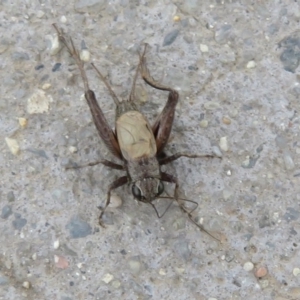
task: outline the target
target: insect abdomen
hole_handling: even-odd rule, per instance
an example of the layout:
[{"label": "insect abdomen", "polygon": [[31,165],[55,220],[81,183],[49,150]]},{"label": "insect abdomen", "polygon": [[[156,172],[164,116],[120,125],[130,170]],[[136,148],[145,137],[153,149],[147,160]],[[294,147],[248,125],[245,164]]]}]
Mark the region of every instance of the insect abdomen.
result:
[{"label": "insect abdomen", "polygon": [[118,141],[120,146],[123,157],[127,160],[132,160],[143,157],[151,157],[155,156],[157,151],[155,138],[152,131],[151,127],[148,122],[144,115],[137,111],[128,111],[119,117],[116,122],[116,129]]}]

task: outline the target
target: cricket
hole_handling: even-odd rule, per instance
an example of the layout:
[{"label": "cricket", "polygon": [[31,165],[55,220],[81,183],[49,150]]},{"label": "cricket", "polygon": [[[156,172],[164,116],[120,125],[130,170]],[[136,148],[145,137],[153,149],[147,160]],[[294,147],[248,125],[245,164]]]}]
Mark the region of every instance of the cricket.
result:
[{"label": "cricket", "polygon": [[[164,151],[169,139],[174,119],[176,106],[178,102],[179,96],[178,92],[173,88],[166,86],[152,78],[147,67],[146,56],[147,44],[145,44],[143,52],[139,54],[139,62],[135,72],[128,101],[120,101],[110,86],[106,79],[93,63],[90,63],[102,81],[105,85],[116,106],[115,129],[110,127],[101,108],[98,103],[94,92],[90,89],[86,72],[84,68],[84,63],[80,58],[79,52],[74,45],[72,38],[67,38],[61,29],[58,28],[56,24],[52,24],[58,35],[59,40],[67,49],[69,53],[73,58],[80,72],[84,86],[85,97],[91,112],[93,120],[100,137],[108,149],[121,163],[117,163],[104,159],[83,166],[94,166],[98,164],[102,164],[110,168],[119,170],[127,173],[110,184],[108,188],[105,206],[101,210],[99,218],[99,224],[104,227],[102,217],[110,203],[111,191],[126,184],[130,186],[133,197],[138,201],[149,204],[154,208],[156,215],[160,218],[164,215],[173,201],[172,200],[163,214],[159,215],[153,201],[159,198],[175,200],[184,214],[199,228],[213,238],[220,241],[206,230],[202,225],[195,221],[192,215],[193,211],[198,207],[198,203],[195,201],[179,198],[179,183],[176,177],[161,170],[161,166],[171,163],[181,157],[195,158],[204,157],[217,157],[213,154],[191,154],[184,152],[176,153],[167,157]],[[137,108],[136,103],[135,86],[139,73],[146,84],[155,89],[168,92],[168,98],[162,111],[156,119],[153,125],[150,125],[147,119]],[[165,197],[161,196],[164,192],[164,182],[175,184],[174,197]],[[190,202],[196,206],[191,210],[186,207],[183,202]],[[84,167],[82,166],[77,166],[73,168]]]}]

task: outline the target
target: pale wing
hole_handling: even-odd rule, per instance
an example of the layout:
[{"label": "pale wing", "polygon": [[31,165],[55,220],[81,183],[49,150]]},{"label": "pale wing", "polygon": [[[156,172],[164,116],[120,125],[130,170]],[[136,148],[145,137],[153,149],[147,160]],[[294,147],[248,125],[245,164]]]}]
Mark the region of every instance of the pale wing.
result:
[{"label": "pale wing", "polygon": [[119,117],[116,123],[117,136],[119,144],[123,157],[127,160],[133,160],[142,157],[152,157],[156,155],[157,150],[156,146],[156,142],[151,128],[147,120],[140,112],[136,111],[128,111]]}]

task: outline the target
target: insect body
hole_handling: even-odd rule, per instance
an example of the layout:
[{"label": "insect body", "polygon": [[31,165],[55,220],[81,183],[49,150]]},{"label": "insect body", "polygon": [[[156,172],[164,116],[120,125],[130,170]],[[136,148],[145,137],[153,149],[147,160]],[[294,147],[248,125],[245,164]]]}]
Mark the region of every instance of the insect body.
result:
[{"label": "insect body", "polygon": [[[155,210],[158,217],[160,217],[155,207],[152,202],[162,194],[164,190],[163,182],[167,182],[175,184],[175,189],[174,198],[178,203],[180,207],[196,225],[205,231],[202,227],[192,219],[191,214],[179,200],[178,195],[179,186],[176,177],[161,171],[160,166],[171,162],[183,156],[191,158],[200,157],[211,157],[214,155],[197,155],[180,152],[168,157],[162,155],[170,135],[175,114],[175,110],[179,97],[177,91],[156,81],[152,78],[146,65],[146,60],[145,56],[146,50],[146,45],[144,51],[140,56],[139,64],[136,71],[128,101],[119,101],[117,97],[100,71],[92,64],[99,76],[106,86],[116,105],[116,122],[115,131],[110,128],[106,119],[100,107],[97,102],[94,92],[90,90],[83,62],[80,59],[79,54],[74,45],[72,39],[68,42],[62,32],[53,24],[61,41],[66,47],[78,66],[83,80],[85,91],[85,97],[90,108],[94,123],[101,138],[113,155],[123,162],[123,165],[106,160],[88,164],[90,166],[101,163],[112,168],[126,171],[126,175],[121,177],[112,183],[108,188],[106,204],[101,213],[99,220],[101,225],[103,226],[101,218],[110,202],[111,191],[125,184],[130,184],[133,196],[139,201],[151,204]],[[137,77],[139,73],[147,84],[156,89],[169,92],[167,102],[164,108],[152,126],[151,126],[146,118],[135,106],[135,85]],[[195,201],[185,200],[193,203],[199,205]]]}]

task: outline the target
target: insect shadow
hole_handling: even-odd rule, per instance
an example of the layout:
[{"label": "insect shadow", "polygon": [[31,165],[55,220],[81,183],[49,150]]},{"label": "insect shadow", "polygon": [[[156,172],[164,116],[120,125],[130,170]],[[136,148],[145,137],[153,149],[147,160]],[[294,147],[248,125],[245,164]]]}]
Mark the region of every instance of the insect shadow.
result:
[{"label": "insect shadow", "polygon": [[[194,224],[213,238],[220,241],[211,234],[200,224],[195,221],[192,217],[192,213],[198,206],[197,202],[190,200],[179,198],[179,184],[177,178],[172,175],[161,171],[161,166],[169,163],[181,157],[195,158],[204,157],[216,157],[216,155],[210,154],[192,154],[184,152],[179,152],[170,156],[165,156],[163,151],[169,140],[179,96],[176,90],[161,83],[152,78],[146,64],[146,56],[147,44],[145,44],[144,51],[139,54],[139,62],[134,77],[128,101],[119,101],[116,95],[101,72],[97,69],[93,63],[91,64],[107,88],[116,105],[116,112],[115,131],[110,127],[97,101],[94,93],[89,87],[87,76],[84,67],[84,62],[80,59],[80,55],[71,38],[67,39],[61,30],[54,23],[53,25],[59,38],[75,61],[80,71],[84,86],[86,100],[90,109],[95,126],[102,140],[111,153],[122,162],[122,165],[105,159],[103,160],[74,167],[77,168],[102,164],[108,167],[126,172],[126,175],[119,178],[110,184],[108,188],[107,197],[105,205],[101,210],[99,221],[100,225],[104,227],[102,217],[110,202],[111,191],[126,184],[129,184],[134,198],[141,202],[149,204],[153,207],[158,217],[161,218],[165,213],[172,202],[161,216],[152,202],[158,198],[175,200],[178,204],[180,208],[189,218]],[[152,126],[151,126],[146,118],[137,108],[135,104],[135,85],[139,72],[145,83],[156,89],[168,92],[168,99],[162,111]],[[168,182],[175,185],[174,197],[165,197],[161,196],[164,191],[164,186],[163,182]],[[181,201],[189,202],[195,204],[195,208],[189,211]]]}]

